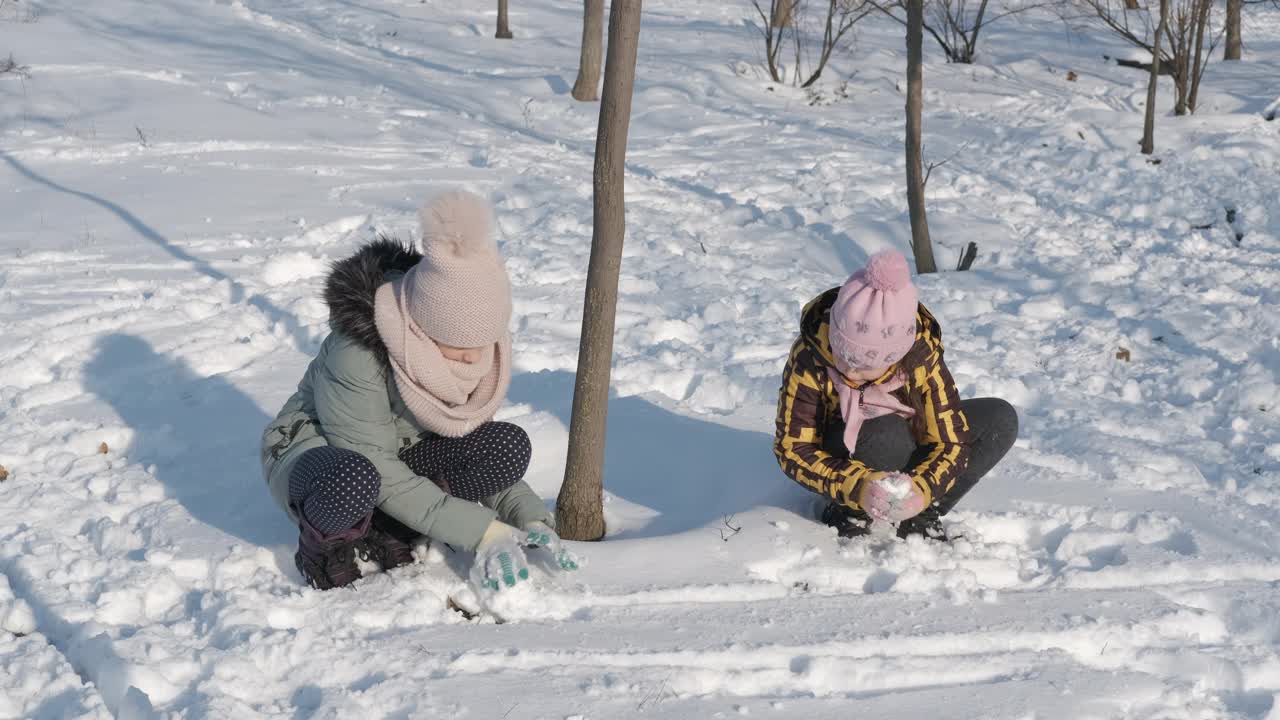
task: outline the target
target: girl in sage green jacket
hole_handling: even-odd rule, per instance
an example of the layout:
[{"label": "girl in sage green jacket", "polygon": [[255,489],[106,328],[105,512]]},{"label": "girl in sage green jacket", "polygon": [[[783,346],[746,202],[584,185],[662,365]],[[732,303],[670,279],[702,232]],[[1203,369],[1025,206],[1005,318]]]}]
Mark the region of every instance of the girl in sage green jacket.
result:
[{"label": "girl in sage green jacket", "polygon": [[505,266],[490,232],[490,208],[479,196],[454,191],[421,208],[423,254],[383,237],[334,265],[324,290],[332,329],[291,398],[263,433],[263,472],[273,498],[301,529],[295,564],[310,585],[322,589],[347,585],[360,577],[356,553],[388,569],[414,560],[408,543],[419,534],[477,554],[470,579],[481,589],[496,590],[515,585],[529,576],[522,547],[546,547],[564,570],[576,567],[574,557],[562,548],[543,500],[522,480],[532,454],[529,438],[519,426],[491,420],[505,398],[511,374],[511,292]]}]

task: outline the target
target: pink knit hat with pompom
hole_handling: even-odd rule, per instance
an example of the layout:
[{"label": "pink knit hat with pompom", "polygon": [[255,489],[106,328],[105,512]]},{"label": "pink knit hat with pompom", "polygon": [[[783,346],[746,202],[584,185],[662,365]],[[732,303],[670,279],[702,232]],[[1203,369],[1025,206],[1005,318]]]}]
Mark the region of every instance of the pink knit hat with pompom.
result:
[{"label": "pink knit hat with pompom", "polygon": [[906,258],[897,250],[884,250],[872,256],[864,269],[854,272],[841,288],[830,313],[829,338],[833,355],[841,369],[867,370],[886,367],[900,360],[910,349],[915,341],[918,292],[912,283]]}]

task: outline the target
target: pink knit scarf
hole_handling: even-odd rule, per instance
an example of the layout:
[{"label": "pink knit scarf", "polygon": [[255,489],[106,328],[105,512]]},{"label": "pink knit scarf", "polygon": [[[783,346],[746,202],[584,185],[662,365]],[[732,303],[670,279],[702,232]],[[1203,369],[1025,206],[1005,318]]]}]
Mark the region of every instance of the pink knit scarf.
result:
[{"label": "pink knit scarf", "polygon": [[827,371],[836,388],[839,399],[842,416],[846,423],[843,438],[844,443],[851,456],[855,451],[858,434],[864,419],[871,419],[892,413],[907,418],[914,416],[915,411],[890,394],[905,385],[905,378],[900,374],[896,374],[883,383],[854,389],[836,368],[828,366]]},{"label": "pink knit scarf", "polygon": [[375,324],[387,350],[396,385],[406,406],[420,426],[434,433],[450,437],[461,437],[492,418],[504,400],[509,387],[511,372],[511,335],[505,331],[496,343],[486,349],[480,361],[473,364],[454,362],[444,357],[439,347],[412,319],[405,310],[402,280],[396,280],[378,287],[375,298]]}]

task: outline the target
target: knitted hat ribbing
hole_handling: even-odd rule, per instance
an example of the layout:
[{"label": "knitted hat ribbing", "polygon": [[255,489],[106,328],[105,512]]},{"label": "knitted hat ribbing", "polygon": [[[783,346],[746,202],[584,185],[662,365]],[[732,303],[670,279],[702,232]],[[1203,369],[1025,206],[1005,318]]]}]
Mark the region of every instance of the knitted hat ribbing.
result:
[{"label": "knitted hat ribbing", "polygon": [[911,282],[907,261],[901,253],[894,250],[886,250],[872,256],[865,268],[854,273],[841,288],[831,310],[828,334],[832,351],[838,362],[849,368],[863,370],[886,367],[900,360],[915,342],[918,292]]},{"label": "knitted hat ribbing", "polygon": [[503,260],[491,232],[492,218],[490,204],[475,194],[456,190],[439,196],[418,210],[422,233],[423,259],[402,278],[405,309],[410,319],[434,341],[458,348],[477,348],[491,346],[507,333],[512,311],[511,287]]}]

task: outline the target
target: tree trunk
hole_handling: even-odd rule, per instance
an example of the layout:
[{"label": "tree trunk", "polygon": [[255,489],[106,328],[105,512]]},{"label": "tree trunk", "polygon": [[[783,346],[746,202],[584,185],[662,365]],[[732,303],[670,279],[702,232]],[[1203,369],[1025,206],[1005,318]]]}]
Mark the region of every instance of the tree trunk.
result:
[{"label": "tree trunk", "polygon": [[1195,37],[1193,63],[1190,78],[1190,86],[1187,105],[1190,112],[1195,113],[1198,102],[1198,90],[1208,58],[1204,57],[1203,43],[1205,31],[1209,21],[1213,0],[1196,0],[1194,17],[1195,27]]},{"label": "tree trunk", "polygon": [[[964,58],[959,62],[968,63],[973,63],[976,53],[976,44],[983,25],[983,21],[986,10],[988,6],[989,0],[982,0],[975,18],[972,28],[971,34],[967,35],[961,32],[964,42],[965,53]],[[960,15],[961,23],[963,20],[963,6],[961,6]]]},{"label": "tree trunk", "polygon": [[1187,114],[1189,59],[1193,37],[1193,14],[1187,7],[1185,2],[1180,2],[1171,8],[1172,14],[1172,29],[1167,29],[1166,33],[1170,46],[1169,54],[1172,61],[1170,71],[1175,87],[1175,99],[1174,112],[1175,116],[1183,116]]},{"label": "tree trunk", "polygon": [[1144,131],[1141,143],[1141,153],[1149,155],[1154,152],[1154,133],[1155,111],[1157,96],[1157,86],[1160,69],[1161,42],[1166,26],[1169,0],[1160,0],[1160,17],[1155,34],[1153,53],[1146,102],[1144,125]]},{"label": "tree trunk", "polygon": [[512,39],[513,36],[509,26],[508,15],[508,0],[498,0],[497,29],[496,28],[495,38],[502,39]]},{"label": "tree trunk", "polygon": [[1243,0],[1227,0],[1226,9],[1226,31],[1224,57],[1224,61],[1237,61],[1242,59],[1241,21]]},{"label": "tree trunk", "polygon": [[1188,109],[1188,75],[1186,67],[1181,67],[1181,63],[1177,63],[1178,67],[1174,67],[1173,77],[1175,84],[1175,103],[1174,112],[1175,116],[1186,116]]},{"label": "tree trunk", "polygon": [[598,89],[601,71],[604,0],[584,0],[584,16],[578,76],[572,91],[572,96],[579,101],[598,101]]},{"label": "tree trunk", "polygon": [[931,273],[937,270],[928,229],[924,198],[924,181],[922,165],[922,83],[923,0],[906,0],[907,12],[907,31],[906,35],[907,55],[906,147],[907,192],[912,239],[912,246],[918,273]]},{"label": "tree trunk", "polygon": [[597,540],[604,536],[603,499],[603,466],[618,284],[625,229],[624,178],[626,145],[629,126],[641,14],[642,0],[611,0],[603,95],[599,118],[593,178],[593,233],[584,304],[584,312],[564,481],[557,500],[557,530],[564,539]]},{"label": "tree trunk", "polygon": [[797,0],[773,0],[770,24],[772,28],[785,28],[790,26],[792,21],[792,14],[793,6]]}]

